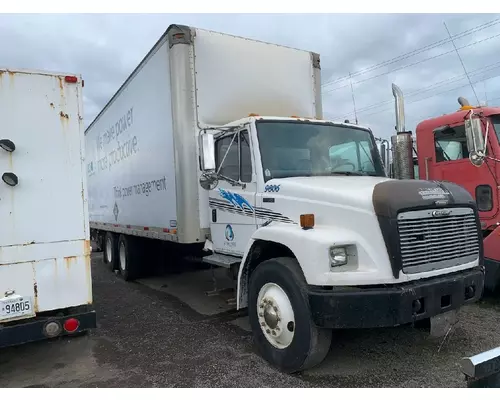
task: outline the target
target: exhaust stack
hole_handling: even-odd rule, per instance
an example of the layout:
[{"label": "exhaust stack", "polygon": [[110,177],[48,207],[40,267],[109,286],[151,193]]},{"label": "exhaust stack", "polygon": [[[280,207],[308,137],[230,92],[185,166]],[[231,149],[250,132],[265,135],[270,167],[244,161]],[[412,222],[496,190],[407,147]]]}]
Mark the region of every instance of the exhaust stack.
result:
[{"label": "exhaust stack", "polygon": [[461,96],[458,98],[458,102],[461,107],[465,107],[470,106],[470,104],[467,99]]},{"label": "exhaust stack", "polygon": [[414,179],[413,146],[412,131],[405,131],[404,97],[400,88],[396,85],[392,83],[392,90],[395,100],[396,128],[397,133],[391,137],[393,169],[393,177],[397,179]]},{"label": "exhaust stack", "polygon": [[395,105],[396,125],[396,129],[397,133],[401,132],[405,132],[405,120],[404,105],[404,101],[403,94],[400,88],[396,85],[392,83],[392,91],[395,98]]}]

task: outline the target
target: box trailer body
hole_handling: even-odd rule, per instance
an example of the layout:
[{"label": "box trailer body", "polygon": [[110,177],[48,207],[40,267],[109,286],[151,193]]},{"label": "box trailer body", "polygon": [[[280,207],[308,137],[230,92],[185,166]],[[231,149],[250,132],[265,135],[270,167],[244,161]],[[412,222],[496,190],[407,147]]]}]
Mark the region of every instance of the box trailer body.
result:
[{"label": "box trailer body", "polygon": [[[250,321],[259,351],[266,360],[288,372],[306,369],[322,361],[330,345],[332,329],[393,326],[430,318],[477,300],[482,292],[484,273],[477,207],[469,194],[454,184],[387,179],[371,129],[354,124],[322,120],[320,61],[318,54],[184,26],[171,25],[161,38],[86,130],[86,140],[91,234],[104,250],[104,261],[129,281],[143,274],[149,250],[148,243],[175,242],[171,255],[188,248],[201,253],[205,263],[226,268],[236,278],[236,308],[248,307]],[[463,229],[471,252],[462,257],[433,237],[435,228],[451,235]]]},{"label": "box trailer body", "polygon": [[0,347],[55,336],[73,330],[76,323],[73,319],[65,325],[67,319],[78,318],[77,331],[95,327],[95,316],[92,308],[92,286],[90,266],[90,250],[82,110],[82,79],[74,75],[56,74],[40,71],[12,70],[0,69],[0,117],[1,135],[0,150],[0,173],[4,178],[0,185]]},{"label": "box trailer body", "polygon": [[197,138],[201,127],[224,125],[253,113],[270,113],[278,115],[306,115],[312,117],[321,117],[321,97],[318,74],[319,62],[317,54],[198,29],[193,32],[195,45],[188,49],[189,59],[184,58],[185,49],[170,45],[167,34],[163,36],[86,131],[90,219],[93,227],[104,227],[123,234],[133,232],[144,237],[160,238],[186,243],[204,242],[210,223],[209,209],[199,204],[208,204],[208,193],[198,185],[200,172],[197,160]]}]

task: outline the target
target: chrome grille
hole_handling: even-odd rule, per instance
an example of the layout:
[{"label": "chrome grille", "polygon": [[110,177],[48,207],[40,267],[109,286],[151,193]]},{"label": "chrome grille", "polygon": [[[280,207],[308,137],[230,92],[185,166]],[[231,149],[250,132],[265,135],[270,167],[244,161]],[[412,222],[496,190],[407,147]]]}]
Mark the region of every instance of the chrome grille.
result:
[{"label": "chrome grille", "polygon": [[403,273],[417,273],[450,267],[474,261],[479,257],[479,238],[474,211],[470,208],[448,208],[444,209],[425,210],[404,212],[398,215],[398,226],[400,241],[402,268]]}]

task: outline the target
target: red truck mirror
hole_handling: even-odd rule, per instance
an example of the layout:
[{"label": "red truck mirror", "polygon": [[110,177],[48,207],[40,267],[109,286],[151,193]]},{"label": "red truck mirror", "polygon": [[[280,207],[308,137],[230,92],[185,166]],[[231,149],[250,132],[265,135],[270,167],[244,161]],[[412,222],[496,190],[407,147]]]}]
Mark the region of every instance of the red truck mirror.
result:
[{"label": "red truck mirror", "polygon": [[479,166],[483,163],[486,150],[486,145],[484,137],[483,137],[481,120],[478,117],[474,118],[471,114],[471,117],[465,119],[465,130],[467,142],[467,146],[469,153],[469,158],[472,164]]}]

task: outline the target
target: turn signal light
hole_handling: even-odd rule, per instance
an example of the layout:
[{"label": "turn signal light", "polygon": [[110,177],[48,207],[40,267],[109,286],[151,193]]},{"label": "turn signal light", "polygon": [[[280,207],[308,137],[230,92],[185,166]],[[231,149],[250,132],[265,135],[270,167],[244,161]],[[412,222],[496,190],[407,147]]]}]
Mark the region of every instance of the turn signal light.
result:
[{"label": "turn signal light", "polygon": [[304,230],[311,229],[314,227],[315,223],[315,219],[314,214],[303,214],[301,215],[300,216],[300,225]]}]

